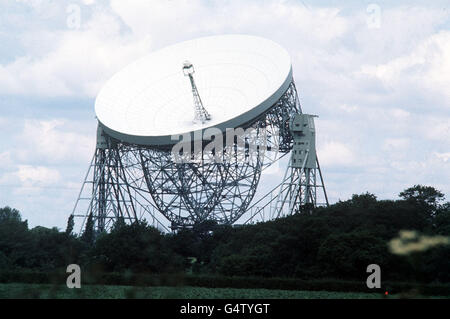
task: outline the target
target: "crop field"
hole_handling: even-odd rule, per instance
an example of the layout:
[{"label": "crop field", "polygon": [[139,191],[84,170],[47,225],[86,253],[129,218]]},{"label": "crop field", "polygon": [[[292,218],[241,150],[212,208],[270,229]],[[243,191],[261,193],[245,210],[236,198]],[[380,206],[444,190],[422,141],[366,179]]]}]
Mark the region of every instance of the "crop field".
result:
[{"label": "crop field", "polygon": [[242,298],[259,299],[328,299],[332,298],[345,299],[366,299],[381,298],[381,294],[363,293],[351,293],[337,292],[315,291],[299,291],[256,289],[214,288],[190,287],[147,287],[113,286],[89,285],[84,286],[80,289],[69,289],[65,286],[61,286],[37,284],[16,284],[0,284],[0,298],[44,298],[79,299],[83,298],[94,299],[146,298],[153,299],[169,298],[176,299],[215,299],[219,298],[228,299]]},{"label": "crop field", "polygon": [[[86,285],[79,289],[69,289],[65,286],[48,285],[40,284],[13,284],[0,284],[0,298],[41,298],[46,299],[50,298],[65,299],[124,299],[128,298],[157,299],[216,299],[220,298],[225,299],[245,298],[254,299],[372,299],[385,298],[385,296],[375,293],[360,293],[338,292],[316,291],[299,291],[255,289],[215,288],[189,287],[146,287],[116,286]],[[389,298],[395,298],[399,296],[389,296]]]}]

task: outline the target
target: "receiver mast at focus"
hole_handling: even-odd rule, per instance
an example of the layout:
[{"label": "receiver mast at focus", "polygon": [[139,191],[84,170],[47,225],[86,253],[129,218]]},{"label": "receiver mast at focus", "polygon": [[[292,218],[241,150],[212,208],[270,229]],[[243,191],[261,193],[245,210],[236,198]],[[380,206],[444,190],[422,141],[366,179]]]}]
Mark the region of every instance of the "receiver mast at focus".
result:
[{"label": "receiver mast at focus", "polygon": [[202,121],[201,122],[202,124],[211,119],[211,117],[204,107],[199,94],[194,80],[193,75],[195,72],[193,65],[189,61],[185,61],[183,65],[183,72],[185,76],[189,76],[190,81],[192,89],[193,98],[194,102],[195,114],[194,122]]}]

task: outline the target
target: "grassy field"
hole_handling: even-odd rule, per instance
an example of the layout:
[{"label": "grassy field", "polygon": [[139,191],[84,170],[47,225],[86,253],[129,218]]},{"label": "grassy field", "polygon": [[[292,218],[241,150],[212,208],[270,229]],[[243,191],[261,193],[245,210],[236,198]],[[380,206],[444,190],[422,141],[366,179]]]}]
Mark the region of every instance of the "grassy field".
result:
[{"label": "grassy field", "polygon": [[279,290],[257,289],[212,288],[192,287],[141,287],[119,286],[102,286],[98,285],[84,286],[80,289],[69,289],[65,286],[61,286],[34,284],[0,284],[0,298],[98,298],[103,299],[126,298],[181,298],[191,299],[218,298],[230,299],[237,298],[277,298],[285,299],[332,298],[380,298],[380,294],[358,293],[327,292],[321,291],[295,291]]},{"label": "grassy field", "polygon": [[[255,289],[213,288],[189,287],[145,287],[88,285],[84,286],[80,289],[69,289],[65,286],[46,285],[38,284],[14,284],[0,284],[0,299],[11,298],[50,298],[79,299],[83,298],[92,299],[111,299],[134,298],[148,298],[155,299],[162,298],[185,299],[213,299],[217,298],[230,299],[238,298],[271,299],[371,299],[384,298],[383,295],[375,293],[353,293],[337,292],[315,291],[299,291]],[[394,298],[399,296],[389,296],[389,298]]]}]

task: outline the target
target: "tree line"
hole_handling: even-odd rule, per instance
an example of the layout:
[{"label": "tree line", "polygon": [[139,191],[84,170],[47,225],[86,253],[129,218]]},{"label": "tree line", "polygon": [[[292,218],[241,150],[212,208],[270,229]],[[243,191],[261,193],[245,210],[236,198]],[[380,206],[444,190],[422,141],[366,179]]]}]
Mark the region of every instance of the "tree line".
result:
[{"label": "tree line", "polygon": [[[88,220],[85,232],[80,235],[73,234],[73,217],[69,218],[66,231],[38,226],[30,229],[17,210],[7,207],[0,209],[0,271],[35,270],[45,272],[65,269],[67,265],[75,263],[81,265],[82,269],[100,272],[165,273],[188,273],[231,276],[283,277],[288,278],[315,279],[328,278],[350,280],[360,280],[367,277],[366,268],[368,264],[377,264],[381,267],[384,279],[399,281],[415,281],[429,283],[450,283],[450,246],[445,244],[413,250],[407,254],[394,254],[388,245],[403,230],[413,231],[428,238],[450,236],[450,202],[444,202],[444,195],[433,187],[417,185],[400,192],[398,200],[378,200],[375,195],[369,193],[353,195],[351,199],[325,207],[314,208],[309,214],[297,214],[267,222],[233,227],[207,222],[173,233],[165,234],[150,226],[144,221],[128,224],[119,219],[108,233],[95,234],[92,216]],[[414,238],[405,238],[406,244],[414,244]]]}]

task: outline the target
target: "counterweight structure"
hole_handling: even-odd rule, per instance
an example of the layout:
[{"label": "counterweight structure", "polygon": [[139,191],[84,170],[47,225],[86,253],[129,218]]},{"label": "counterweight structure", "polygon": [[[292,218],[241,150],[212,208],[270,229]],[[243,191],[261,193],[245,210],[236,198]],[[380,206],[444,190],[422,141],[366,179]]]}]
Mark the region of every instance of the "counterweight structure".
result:
[{"label": "counterweight structure", "polygon": [[280,184],[263,196],[249,207],[250,217],[246,218],[244,223],[249,223],[253,222],[255,217],[264,220],[277,218],[297,213],[307,213],[311,212],[312,208],[320,206],[328,206],[329,202],[322,173],[316,151],[315,130],[314,119],[315,115],[297,113],[292,115],[289,121],[289,131],[293,140],[292,149],[290,153],[289,161],[286,167],[285,172]]},{"label": "counterweight structure", "polygon": [[328,199],[315,147],[315,135],[314,116],[307,114],[295,114],[290,121],[290,130],[293,136],[293,148],[291,152],[291,157],[280,187],[273,213],[273,217],[281,217],[286,204],[288,213],[304,212],[321,204],[318,202],[318,188],[322,193],[325,200],[323,204],[328,205]]}]

